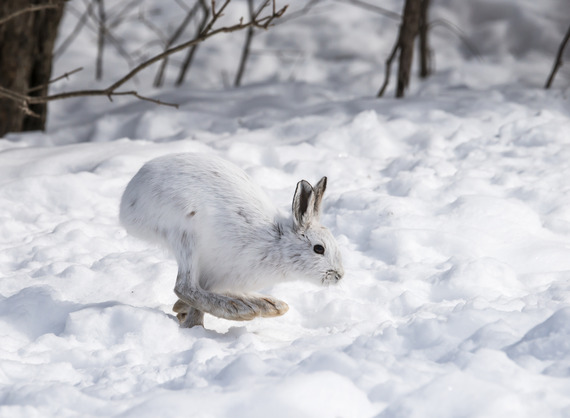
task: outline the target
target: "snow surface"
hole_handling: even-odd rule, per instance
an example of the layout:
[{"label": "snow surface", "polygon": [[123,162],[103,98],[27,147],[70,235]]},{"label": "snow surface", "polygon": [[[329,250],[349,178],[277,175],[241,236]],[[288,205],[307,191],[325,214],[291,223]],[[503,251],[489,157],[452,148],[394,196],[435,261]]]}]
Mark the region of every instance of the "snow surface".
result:
[{"label": "snow surface", "polygon": [[[201,45],[186,89],[170,88],[176,71],[169,71],[167,86],[158,92],[149,87],[155,70],[140,75],[135,86],[143,94],[182,104],[178,110],[129,99],[82,98],[52,104],[47,131],[7,135],[0,145],[0,417],[120,416],[125,417],[570,417],[570,107],[567,72],[561,71],[551,91],[541,89],[569,20],[570,4],[565,0],[475,0],[468,2],[433,0],[432,18],[452,21],[479,50],[478,56],[444,26],[434,27],[432,35],[436,73],[424,82],[414,77],[407,99],[393,100],[393,84],[384,100],[372,98],[383,80],[384,62],[394,41],[397,22],[339,1],[326,1],[307,14],[254,37],[254,54],[240,90],[223,85],[235,71],[244,34],[233,34]],[[291,306],[286,316],[243,323],[205,317],[206,328],[180,329],[171,314],[176,263],[162,250],[128,236],[118,222],[118,202],[126,184],[145,160],[180,150],[218,154],[244,168],[282,208],[289,207],[296,181],[329,176],[323,223],[330,227],[342,247],[346,276],[338,287],[321,288],[295,281],[266,290]],[[56,75],[82,64],[87,70],[53,86],[53,92],[97,84],[91,80],[95,33],[85,30],[55,66]],[[115,28],[131,52],[153,40],[150,31],[133,18]],[[181,13],[175,2],[146,3],[163,30]],[[125,72],[125,61],[109,46],[104,86]],[[77,18],[69,12],[64,21],[62,37],[72,30]],[[237,19],[246,8],[243,1],[225,17]],[[391,0],[381,4],[399,13],[402,2]],[[290,14],[304,4],[292,0]]]}]

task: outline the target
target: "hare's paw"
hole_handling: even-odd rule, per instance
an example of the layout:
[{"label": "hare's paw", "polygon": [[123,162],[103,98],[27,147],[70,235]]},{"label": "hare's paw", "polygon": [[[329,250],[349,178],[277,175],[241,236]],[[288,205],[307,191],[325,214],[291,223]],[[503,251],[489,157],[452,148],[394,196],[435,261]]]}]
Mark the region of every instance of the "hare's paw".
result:
[{"label": "hare's paw", "polygon": [[259,307],[252,300],[248,299],[234,298],[230,297],[227,301],[226,306],[226,312],[222,315],[216,315],[227,319],[244,321],[251,320],[256,317],[261,315],[261,311]]},{"label": "hare's paw", "polygon": [[194,326],[199,325],[203,326],[203,321],[204,313],[192,307],[185,302],[179,299],[173,306],[173,311],[177,313],[176,317],[179,321],[180,326],[183,328],[190,328]]},{"label": "hare's paw", "polygon": [[[180,322],[180,326],[183,328],[191,328],[195,326],[203,326],[204,313],[194,308],[190,308],[190,310],[185,314],[183,318],[179,318]],[[177,317],[182,314],[178,313]]]},{"label": "hare's paw", "polygon": [[180,299],[178,299],[173,306],[172,309],[175,313],[181,314],[188,313],[186,312],[190,309],[190,305]]},{"label": "hare's paw", "polygon": [[280,300],[266,296],[261,296],[249,301],[259,307],[260,312],[259,316],[264,317],[273,317],[280,316],[286,313],[289,309],[288,305],[284,302]]},{"label": "hare's paw", "polygon": [[250,296],[235,298],[231,297],[228,301],[229,308],[227,314],[226,319],[241,320],[250,320],[256,317],[275,317],[285,314],[289,308],[285,302],[266,296]]}]

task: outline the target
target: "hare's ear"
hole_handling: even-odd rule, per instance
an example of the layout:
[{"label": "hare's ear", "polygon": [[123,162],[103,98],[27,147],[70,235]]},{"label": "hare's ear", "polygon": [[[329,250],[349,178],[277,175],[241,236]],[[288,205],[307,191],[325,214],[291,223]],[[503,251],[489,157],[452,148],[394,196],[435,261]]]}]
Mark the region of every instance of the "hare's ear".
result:
[{"label": "hare's ear", "polygon": [[315,194],[311,185],[306,180],[301,180],[297,185],[293,199],[292,208],[294,222],[296,230],[305,229],[310,225],[314,217],[315,199]]},{"label": "hare's ear", "polygon": [[319,220],[321,211],[321,204],[324,193],[326,189],[327,183],[327,177],[323,177],[313,188],[315,196],[314,207],[314,215],[315,219]]}]

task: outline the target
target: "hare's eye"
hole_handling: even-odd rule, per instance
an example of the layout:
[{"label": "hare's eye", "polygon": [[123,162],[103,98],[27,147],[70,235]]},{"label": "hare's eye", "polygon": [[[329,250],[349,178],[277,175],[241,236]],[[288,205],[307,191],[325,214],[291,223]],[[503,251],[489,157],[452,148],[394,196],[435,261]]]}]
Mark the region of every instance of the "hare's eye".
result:
[{"label": "hare's eye", "polygon": [[325,250],[325,249],[322,245],[318,244],[313,247],[314,252],[318,254],[324,254]]}]

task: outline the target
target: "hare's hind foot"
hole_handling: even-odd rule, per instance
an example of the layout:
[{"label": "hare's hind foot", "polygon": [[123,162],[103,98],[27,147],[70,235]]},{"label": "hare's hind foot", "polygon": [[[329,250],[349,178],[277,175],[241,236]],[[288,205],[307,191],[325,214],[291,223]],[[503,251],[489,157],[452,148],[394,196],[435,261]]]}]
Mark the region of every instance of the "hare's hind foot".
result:
[{"label": "hare's hind foot", "polygon": [[179,298],[173,307],[173,311],[177,313],[177,317],[181,328],[190,328],[198,325],[203,326],[204,313],[194,308],[182,301]]},{"label": "hare's hind foot", "polygon": [[185,300],[184,295],[175,291],[176,294],[181,298],[174,304],[173,309],[176,313],[182,327],[191,327],[197,325],[203,325],[203,316],[205,312],[224,319],[244,321],[251,320],[257,317],[274,317],[283,315],[288,311],[289,307],[285,302],[263,295],[227,295],[209,294],[207,302],[200,306],[203,310],[199,310],[189,303],[192,299]]},{"label": "hare's hind foot", "polygon": [[256,317],[274,317],[283,315],[288,311],[289,307],[285,302],[263,295],[229,295],[224,295],[227,299],[227,311],[221,317],[227,319],[244,321],[253,319]]},{"label": "hare's hind foot", "polygon": [[[205,312],[217,317],[230,320],[237,320],[241,321],[250,320],[256,317],[273,317],[282,315],[288,311],[288,306],[286,303],[270,297],[262,295],[247,295],[249,294],[236,295],[222,294],[210,292],[199,287],[191,285],[192,281],[189,273],[179,273],[177,279],[174,292],[180,300],[176,302],[173,308],[174,312],[186,313],[186,317],[179,316],[182,326],[193,326],[197,320],[199,324],[203,323],[203,313]],[[194,320],[187,319],[190,314],[197,317]],[[199,313],[191,311],[192,308]]]},{"label": "hare's hind foot", "polygon": [[245,300],[249,303],[256,305],[259,309],[259,316],[264,317],[275,317],[280,316],[286,313],[289,309],[288,305],[284,302],[280,300],[263,295],[252,297],[247,297]]}]

